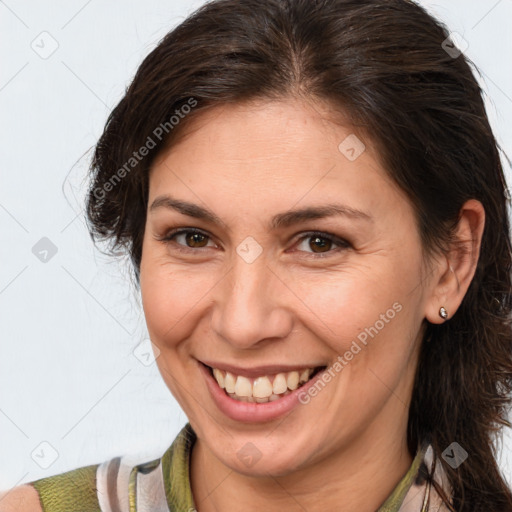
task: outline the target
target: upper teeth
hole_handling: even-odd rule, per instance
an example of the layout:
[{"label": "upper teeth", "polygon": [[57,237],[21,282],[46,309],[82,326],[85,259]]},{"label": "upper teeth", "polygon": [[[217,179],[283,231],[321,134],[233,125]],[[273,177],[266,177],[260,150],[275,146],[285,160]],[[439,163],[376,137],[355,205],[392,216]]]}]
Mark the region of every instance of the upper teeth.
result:
[{"label": "upper teeth", "polygon": [[226,390],[227,393],[236,395],[238,397],[245,397],[259,399],[268,399],[275,395],[283,394],[289,390],[296,390],[300,384],[308,381],[314,370],[313,368],[305,369],[300,371],[292,371],[284,373],[279,373],[273,376],[265,375],[252,379],[242,376],[238,376],[226,371],[213,368],[213,374],[220,387]]}]

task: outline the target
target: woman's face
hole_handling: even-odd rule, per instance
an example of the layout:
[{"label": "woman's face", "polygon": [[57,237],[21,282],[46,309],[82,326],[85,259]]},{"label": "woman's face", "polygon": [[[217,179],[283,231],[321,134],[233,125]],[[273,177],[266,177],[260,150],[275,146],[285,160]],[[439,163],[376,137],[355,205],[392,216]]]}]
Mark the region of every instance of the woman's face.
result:
[{"label": "woman's face", "polygon": [[[157,159],[151,171],[140,280],[144,310],[150,337],[160,351],[157,361],[162,376],[186,414],[195,432],[215,457],[231,469],[244,473],[282,475],[317,464],[330,456],[365,446],[365,454],[397,439],[404,447],[408,410],[415,370],[422,322],[432,291],[424,269],[420,240],[411,204],[385,173],[369,141],[357,139],[350,128],[327,121],[327,109],[291,100],[228,106],[215,109],[194,119],[184,138]],[[210,367],[231,394],[217,384]]]}]

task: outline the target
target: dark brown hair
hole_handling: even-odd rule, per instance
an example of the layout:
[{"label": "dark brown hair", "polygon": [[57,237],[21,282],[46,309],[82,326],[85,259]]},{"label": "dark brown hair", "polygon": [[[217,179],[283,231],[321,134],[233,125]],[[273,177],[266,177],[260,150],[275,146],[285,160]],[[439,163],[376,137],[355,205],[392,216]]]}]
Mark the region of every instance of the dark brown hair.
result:
[{"label": "dark brown hair", "polygon": [[[480,201],[486,210],[486,221],[478,267],[467,294],[453,318],[438,327],[426,322],[408,422],[408,444],[412,455],[422,440],[429,439],[453,487],[452,510],[497,512],[512,511],[512,495],[498,467],[493,444],[507,419],[512,385],[512,253],[507,203],[507,191],[499,149],[488,122],[480,89],[466,57],[445,51],[446,27],[410,0],[221,0],[209,2],[169,33],[143,62],[122,100],[113,110],[95,150],[87,206],[88,225],[94,239],[111,241],[110,250],[128,250],[138,282],[147,205],[148,175],[153,160],[191,120],[213,106],[256,99],[275,99],[300,96],[329,102],[335,110],[343,111],[354,125],[374,143],[391,178],[406,192],[415,210],[419,230],[426,251],[446,251],[463,203],[472,197]],[[467,461],[454,470],[442,460],[442,451],[456,440],[470,455]]]}]

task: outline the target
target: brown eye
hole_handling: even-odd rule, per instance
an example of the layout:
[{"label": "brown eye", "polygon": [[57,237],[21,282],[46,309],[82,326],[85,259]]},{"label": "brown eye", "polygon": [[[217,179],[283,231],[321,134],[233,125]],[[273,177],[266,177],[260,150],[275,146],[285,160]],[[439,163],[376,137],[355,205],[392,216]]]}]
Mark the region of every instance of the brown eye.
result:
[{"label": "brown eye", "polygon": [[300,251],[306,253],[306,257],[317,258],[326,257],[347,249],[351,247],[350,243],[343,239],[336,236],[322,233],[314,233],[307,233],[299,239],[299,243],[297,245]]},{"label": "brown eye", "polygon": [[162,237],[157,237],[158,240],[180,251],[192,251],[195,249],[201,249],[207,247],[210,241],[210,237],[206,234],[197,230],[191,229],[179,229],[169,232]]},{"label": "brown eye", "polygon": [[[309,245],[311,249],[313,249],[315,253],[316,252],[328,252],[332,245],[332,240],[323,237],[317,236],[313,236],[315,237],[310,237],[310,243]],[[316,251],[314,249],[318,249],[320,250]]]},{"label": "brown eye", "polygon": [[203,247],[206,245],[208,237],[207,236],[197,232],[187,232],[185,236],[186,245],[189,247],[193,248],[198,247]]}]

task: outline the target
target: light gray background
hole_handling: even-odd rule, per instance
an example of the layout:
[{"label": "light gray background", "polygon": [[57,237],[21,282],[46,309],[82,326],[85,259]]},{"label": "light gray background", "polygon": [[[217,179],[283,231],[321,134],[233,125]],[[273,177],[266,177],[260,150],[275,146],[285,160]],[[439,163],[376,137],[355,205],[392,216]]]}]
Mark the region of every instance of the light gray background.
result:
[{"label": "light gray background", "polygon": [[[0,324],[0,489],[128,453],[140,462],[161,455],[187,420],[165,386],[154,364],[146,366],[131,352],[147,336],[139,301],[129,284],[126,261],[119,263],[100,254],[89,239],[81,213],[87,157],[80,158],[98,139],[109,111],[116,105],[141,61],[167,32],[203,2],[182,0],[107,1],[63,0],[34,1],[0,0],[0,141]],[[421,2],[470,43],[466,53],[482,71],[489,115],[499,140],[508,154],[512,156],[512,72],[510,67],[512,0],[426,0]],[[48,237],[58,250],[45,264],[33,254],[32,247],[43,237]],[[507,433],[501,463],[508,480],[512,482],[512,437]]]}]

